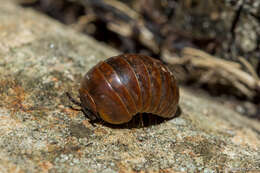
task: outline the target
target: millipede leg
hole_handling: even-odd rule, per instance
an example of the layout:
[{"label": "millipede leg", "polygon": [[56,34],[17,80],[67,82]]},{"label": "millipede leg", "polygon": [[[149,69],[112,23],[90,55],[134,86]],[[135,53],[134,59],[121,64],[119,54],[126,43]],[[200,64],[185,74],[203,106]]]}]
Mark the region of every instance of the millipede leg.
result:
[{"label": "millipede leg", "polygon": [[140,113],[140,119],[141,127],[145,127],[144,126],[143,113]]}]

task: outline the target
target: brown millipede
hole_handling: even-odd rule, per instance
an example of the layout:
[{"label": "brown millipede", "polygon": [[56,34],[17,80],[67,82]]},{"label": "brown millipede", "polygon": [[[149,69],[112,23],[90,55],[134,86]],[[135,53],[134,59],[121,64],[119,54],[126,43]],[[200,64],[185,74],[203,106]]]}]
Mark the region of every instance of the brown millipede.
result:
[{"label": "brown millipede", "polygon": [[102,119],[106,122],[113,124],[121,124],[129,122],[135,114],[145,112],[155,114],[164,118],[170,118],[174,116],[176,112],[179,100],[179,88],[176,79],[166,66],[161,62],[148,56],[135,54],[123,54],[121,55],[112,57],[104,61],[100,62],[87,72],[83,80],[82,79],[80,90],[79,88],[80,103],[76,101],[69,96],[74,103],[80,106],[87,117],[91,120]]}]

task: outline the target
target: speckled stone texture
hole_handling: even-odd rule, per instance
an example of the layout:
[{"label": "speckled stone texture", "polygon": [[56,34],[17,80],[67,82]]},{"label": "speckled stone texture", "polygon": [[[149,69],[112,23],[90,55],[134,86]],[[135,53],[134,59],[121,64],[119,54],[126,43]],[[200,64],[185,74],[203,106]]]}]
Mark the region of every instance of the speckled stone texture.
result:
[{"label": "speckled stone texture", "polygon": [[182,88],[180,106],[182,112],[177,118],[148,126],[138,125],[130,128],[127,126],[118,128],[99,123],[94,128],[82,113],[71,109],[67,106],[72,105],[64,93],[69,90],[76,98],[80,80],[86,71],[102,59],[118,54],[118,52],[83,35],[76,33],[56,22],[31,10],[21,8],[9,1],[0,0],[0,149],[0,172],[61,172],[73,172],[77,173],[84,172],[136,172],[140,171],[159,172],[212,172],[235,171],[240,172],[259,171],[260,161],[260,127],[259,123],[245,118],[220,104],[215,102],[213,98],[208,98]]}]

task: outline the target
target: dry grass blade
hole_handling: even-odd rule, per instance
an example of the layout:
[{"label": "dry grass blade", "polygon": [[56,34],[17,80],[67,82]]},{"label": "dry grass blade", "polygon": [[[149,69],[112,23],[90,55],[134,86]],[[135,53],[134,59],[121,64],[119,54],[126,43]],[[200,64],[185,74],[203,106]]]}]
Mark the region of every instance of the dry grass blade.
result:
[{"label": "dry grass blade", "polygon": [[[184,48],[181,53],[182,54],[181,58],[177,57],[173,55],[173,58],[169,57],[172,56],[167,52],[164,54],[163,59],[166,63],[177,65],[185,65],[189,64],[197,69],[204,69],[205,73],[203,79],[198,79],[198,81],[204,81],[202,82],[211,81],[214,73],[214,78],[221,78],[227,81],[245,95],[249,98],[255,97],[260,88],[260,81],[252,67],[246,60],[242,60],[244,65],[250,73],[243,71],[241,64],[222,59],[220,59],[200,50],[192,48]],[[211,75],[206,75],[209,74]]]},{"label": "dry grass blade", "polygon": [[250,74],[257,80],[259,80],[259,78],[256,72],[252,66],[246,59],[242,57],[238,57],[238,59],[247,69]]}]

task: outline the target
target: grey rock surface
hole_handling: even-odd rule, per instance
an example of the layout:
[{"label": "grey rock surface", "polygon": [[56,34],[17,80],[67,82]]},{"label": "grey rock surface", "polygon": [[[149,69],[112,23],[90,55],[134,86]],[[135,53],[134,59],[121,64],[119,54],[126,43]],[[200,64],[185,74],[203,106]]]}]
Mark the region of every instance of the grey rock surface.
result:
[{"label": "grey rock surface", "polygon": [[76,96],[80,80],[86,71],[99,61],[111,56],[119,54],[118,52],[87,37],[75,32],[56,22],[31,10],[25,10],[9,1],[0,0],[0,134],[0,172],[121,172],[135,172],[139,171],[162,172],[204,172],[235,171],[244,172],[260,170],[260,127],[259,123],[248,119],[238,114],[210,98],[195,93],[186,89],[182,88],[180,106],[182,112],[178,117],[164,122],[143,127],[137,126],[132,128],[111,126],[100,123],[93,127],[82,113],[71,109],[67,106],[72,104],[63,93],[69,91]]}]

